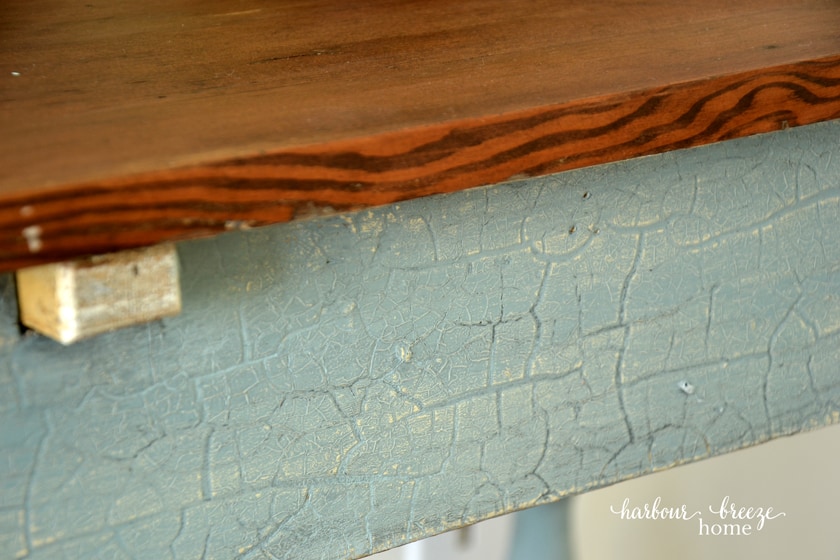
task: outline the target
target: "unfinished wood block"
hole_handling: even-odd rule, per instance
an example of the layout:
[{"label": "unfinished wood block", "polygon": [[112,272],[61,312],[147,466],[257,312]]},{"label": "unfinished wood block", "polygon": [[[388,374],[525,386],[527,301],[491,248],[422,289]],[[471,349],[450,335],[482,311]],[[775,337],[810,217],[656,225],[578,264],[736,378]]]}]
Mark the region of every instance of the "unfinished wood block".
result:
[{"label": "unfinished wood block", "polygon": [[138,324],[179,313],[181,306],[177,254],[173,244],[161,245],[27,268],[17,271],[17,284],[21,321],[25,325],[64,344],[68,344],[84,338],[122,327]]}]

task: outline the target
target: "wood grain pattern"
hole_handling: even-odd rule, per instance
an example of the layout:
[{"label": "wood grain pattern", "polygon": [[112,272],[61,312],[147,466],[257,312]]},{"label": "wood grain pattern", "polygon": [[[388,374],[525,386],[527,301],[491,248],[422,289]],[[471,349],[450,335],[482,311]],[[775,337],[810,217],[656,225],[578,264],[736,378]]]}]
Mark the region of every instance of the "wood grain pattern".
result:
[{"label": "wood grain pattern", "polygon": [[583,8],[572,2],[371,2],[355,7],[326,0],[289,4],[268,1],[149,2],[143,11],[126,0],[104,7],[72,5],[65,0],[37,4],[13,0],[0,7],[0,68],[11,69],[2,79],[0,103],[0,270],[244,227],[275,223],[319,213],[348,210],[691,146],[840,117],[840,8],[835,1],[707,2],[593,2]]}]

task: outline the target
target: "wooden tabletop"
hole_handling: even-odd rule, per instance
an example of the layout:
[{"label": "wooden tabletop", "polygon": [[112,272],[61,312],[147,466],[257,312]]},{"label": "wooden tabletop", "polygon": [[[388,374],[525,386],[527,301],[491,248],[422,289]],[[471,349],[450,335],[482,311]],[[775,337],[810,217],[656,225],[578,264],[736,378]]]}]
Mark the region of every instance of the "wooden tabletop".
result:
[{"label": "wooden tabletop", "polygon": [[160,0],[132,1],[6,0],[0,4],[0,270],[313,215],[358,208],[648,154],[840,117],[840,0],[661,1],[443,0],[339,2],[335,0]]}]

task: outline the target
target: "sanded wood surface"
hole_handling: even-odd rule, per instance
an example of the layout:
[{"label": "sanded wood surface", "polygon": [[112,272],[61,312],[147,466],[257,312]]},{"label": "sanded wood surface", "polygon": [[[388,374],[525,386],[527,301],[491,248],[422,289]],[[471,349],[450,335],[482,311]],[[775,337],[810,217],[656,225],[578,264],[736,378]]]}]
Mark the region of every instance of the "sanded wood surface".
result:
[{"label": "sanded wood surface", "polygon": [[92,2],[6,0],[0,14],[0,270],[277,221],[318,213],[357,208],[700,144],[840,117],[840,3],[836,0],[774,1],[601,2],[472,0],[464,1],[277,2],[272,0],[169,0]]}]

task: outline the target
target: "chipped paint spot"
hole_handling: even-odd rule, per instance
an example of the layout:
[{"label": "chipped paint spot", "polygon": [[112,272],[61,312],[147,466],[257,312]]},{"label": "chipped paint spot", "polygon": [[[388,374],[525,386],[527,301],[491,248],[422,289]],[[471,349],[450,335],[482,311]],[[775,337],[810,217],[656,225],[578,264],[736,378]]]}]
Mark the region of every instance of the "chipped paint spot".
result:
[{"label": "chipped paint spot", "polygon": [[252,224],[248,221],[242,220],[229,220],[225,222],[225,230],[248,230],[252,228]]},{"label": "chipped paint spot", "polygon": [[396,351],[397,358],[402,362],[410,362],[412,357],[412,352],[410,348],[411,347],[399,346]]},{"label": "chipped paint spot", "polygon": [[689,382],[685,380],[681,380],[677,385],[680,390],[687,395],[692,395],[695,391],[695,387]]},{"label": "chipped paint spot", "polygon": [[41,238],[42,228],[36,225],[26,227],[22,230],[22,234],[26,241],[30,253],[37,253],[42,249],[43,245]]}]

